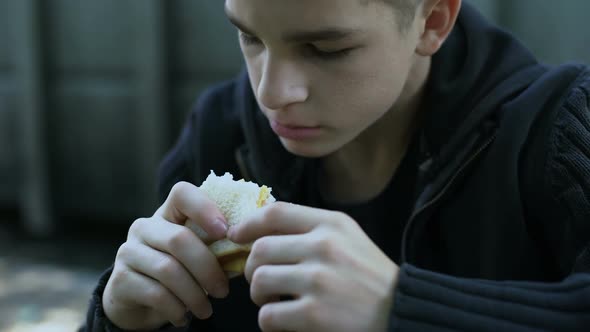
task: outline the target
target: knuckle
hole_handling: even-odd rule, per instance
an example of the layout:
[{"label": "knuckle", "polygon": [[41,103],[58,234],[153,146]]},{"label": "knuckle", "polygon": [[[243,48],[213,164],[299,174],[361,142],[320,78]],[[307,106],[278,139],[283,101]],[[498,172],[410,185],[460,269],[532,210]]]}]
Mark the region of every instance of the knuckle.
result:
[{"label": "knuckle", "polygon": [[133,251],[132,246],[128,243],[130,242],[126,242],[121,245],[117,251],[116,258],[117,261],[122,261],[124,262],[128,260],[131,256]]},{"label": "knuckle", "polygon": [[115,267],[109,279],[109,283],[116,287],[117,286],[124,285],[127,280],[129,279],[129,275],[131,271],[121,264],[115,264]]},{"label": "knuckle", "polygon": [[257,290],[264,287],[265,283],[268,278],[268,269],[264,266],[259,266],[254,272],[252,278],[251,286],[252,290]]},{"label": "knuckle", "polygon": [[313,245],[314,250],[318,256],[324,259],[329,259],[335,256],[336,249],[333,241],[326,234],[317,238]]},{"label": "knuckle", "polygon": [[139,234],[141,229],[144,227],[147,222],[147,219],[145,218],[139,218],[135,220],[131,225],[128,232],[128,237],[134,236]]},{"label": "knuckle", "polygon": [[172,188],[170,192],[169,196],[174,197],[176,197],[184,195],[192,186],[190,183],[184,181],[180,181],[175,184]]},{"label": "knuckle", "polygon": [[325,285],[330,281],[324,268],[318,267],[310,269],[307,278],[307,284],[309,285],[309,289],[313,292],[317,292],[325,288]]},{"label": "knuckle", "polygon": [[189,228],[185,227],[179,227],[177,231],[168,239],[168,246],[172,252],[178,252],[182,248],[192,241],[195,236]]},{"label": "knuckle", "polygon": [[330,223],[331,226],[336,229],[342,229],[346,227],[350,218],[346,213],[340,211],[336,211],[333,220],[335,222]]},{"label": "knuckle", "polygon": [[175,276],[179,274],[180,268],[179,264],[171,257],[167,256],[162,258],[155,266],[155,270],[158,276],[163,279],[168,279]]},{"label": "knuckle", "polygon": [[264,290],[266,286],[268,279],[268,275],[267,270],[264,266],[257,269],[254,273],[250,287],[250,297],[254,303],[260,306],[264,305],[266,301],[265,302]]},{"label": "knuckle", "polygon": [[253,258],[257,259],[261,257],[265,257],[265,256],[268,252],[269,245],[269,241],[267,238],[263,237],[255,241],[251,249],[251,254]]}]

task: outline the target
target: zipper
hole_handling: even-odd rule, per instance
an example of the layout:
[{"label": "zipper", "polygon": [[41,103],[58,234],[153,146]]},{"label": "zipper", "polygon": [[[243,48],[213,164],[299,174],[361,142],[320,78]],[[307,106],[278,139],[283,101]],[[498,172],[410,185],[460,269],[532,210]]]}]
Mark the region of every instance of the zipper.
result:
[{"label": "zipper", "polygon": [[410,232],[415,221],[419,215],[434,205],[443,198],[449,189],[468,166],[476,160],[482,152],[486,150],[496,138],[496,134],[494,134],[470,156],[468,160],[463,163],[439,192],[432,198],[418,209],[412,213],[407,223],[402,236],[401,262],[407,262],[407,243]]}]

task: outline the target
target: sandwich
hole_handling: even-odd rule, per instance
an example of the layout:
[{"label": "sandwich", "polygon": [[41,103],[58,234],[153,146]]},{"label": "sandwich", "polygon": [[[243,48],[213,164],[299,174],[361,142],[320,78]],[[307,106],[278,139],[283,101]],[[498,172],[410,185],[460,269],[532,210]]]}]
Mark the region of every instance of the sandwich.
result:
[{"label": "sandwich", "polygon": [[[230,173],[226,173],[222,176],[218,176],[212,171],[200,187],[200,188],[209,198],[215,202],[227,221],[229,227],[235,226],[244,220],[245,217],[257,209],[276,201],[276,200],[271,194],[271,188],[242,180],[235,181]],[[251,250],[252,244],[237,244],[226,238],[212,243],[209,248],[217,258],[224,271],[230,278],[243,274],[246,260]],[[198,227],[191,227],[200,236],[205,235],[204,231]]]}]

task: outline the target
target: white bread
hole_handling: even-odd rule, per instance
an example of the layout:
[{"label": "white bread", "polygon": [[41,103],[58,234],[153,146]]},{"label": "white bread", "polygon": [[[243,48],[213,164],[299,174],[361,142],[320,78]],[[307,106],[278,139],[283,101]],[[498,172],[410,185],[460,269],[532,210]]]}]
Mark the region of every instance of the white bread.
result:
[{"label": "white bread", "polygon": [[[271,188],[264,186],[260,186],[252,182],[241,181],[235,181],[230,173],[226,173],[222,176],[217,176],[212,170],[210,174],[200,187],[200,188],[208,197],[216,203],[226,219],[230,227],[238,224],[243,221],[245,217],[256,209],[268,204],[277,201],[271,194]],[[209,249],[216,255],[227,275],[231,277],[242,274],[245,266],[246,259],[251,249],[251,244],[242,245],[234,243],[227,239],[223,239],[210,244]],[[198,227],[190,227],[200,235],[206,234],[203,230]]]}]

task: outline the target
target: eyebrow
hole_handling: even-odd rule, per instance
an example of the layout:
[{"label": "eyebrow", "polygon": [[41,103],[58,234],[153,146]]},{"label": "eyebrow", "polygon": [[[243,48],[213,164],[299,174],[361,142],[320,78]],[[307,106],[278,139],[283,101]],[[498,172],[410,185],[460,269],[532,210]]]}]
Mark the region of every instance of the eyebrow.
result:
[{"label": "eyebrow", "polygon": [[[345,28],[330,27],[312,31],[294,31],[283,35],[282,39],[287,42],[294,42],[299,43],[308,42],[331,41],[336,41],[351,37],[360,33],[360,30],[351,28]],[[255,36],[256,34],[252,30],[248,28],[241,22],[226,8],[225,12],[230,22],[245,34]]]}]

